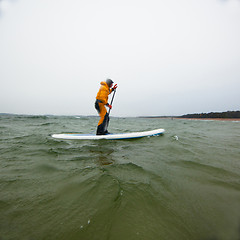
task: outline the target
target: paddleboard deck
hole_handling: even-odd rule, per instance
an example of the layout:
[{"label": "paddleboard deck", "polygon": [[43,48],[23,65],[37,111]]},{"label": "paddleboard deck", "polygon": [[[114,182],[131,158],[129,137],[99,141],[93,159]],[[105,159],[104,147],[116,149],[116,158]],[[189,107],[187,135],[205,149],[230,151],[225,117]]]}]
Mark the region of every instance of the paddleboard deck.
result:
[{"label": "paddleboard deck", "polygon": [[129,139],[140,138],[144,137],[157,136],[162,134],[166,131],[163,129],[155,129],[155,130],[139,132],[123,133],[112,134],[102,135],[88,134],[68,133],[57,134],[53,134],[52,137],[57,139],[74,140],[98,140],[103,139],[114,140]]}]

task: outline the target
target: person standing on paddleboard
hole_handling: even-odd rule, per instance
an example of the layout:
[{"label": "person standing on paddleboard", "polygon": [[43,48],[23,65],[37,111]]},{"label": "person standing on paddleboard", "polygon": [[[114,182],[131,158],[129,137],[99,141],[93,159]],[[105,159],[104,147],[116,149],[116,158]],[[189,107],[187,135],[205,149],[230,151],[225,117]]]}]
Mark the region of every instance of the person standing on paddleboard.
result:
[{"label": "person standing on paddleboard", "polygon": [[112,109],[112,107],[108,102],[108,95],[110,94],[118,87],[116,83],[113,87],[113,81],[110,79],[108,79],[104,82],[99,83],[101,84],[101,85],[96,97],[95,107],[100,117],[100,120],[99,120],[96,134],[99,135],[104,135],[108,134],[107,128],[109,117],[105,106],[106,106],[111,109]]}]

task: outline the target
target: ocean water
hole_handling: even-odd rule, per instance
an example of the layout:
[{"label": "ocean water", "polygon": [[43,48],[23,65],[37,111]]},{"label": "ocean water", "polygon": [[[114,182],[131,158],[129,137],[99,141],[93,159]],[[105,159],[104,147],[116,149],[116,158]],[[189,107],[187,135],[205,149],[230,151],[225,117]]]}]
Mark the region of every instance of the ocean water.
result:
[{"label": "ocean water", "polygon": [[111,118],[109,132],[124,132],[149,130],[163,127],[167,132],[162,136],[130,140],[98,140],[94,141],[56,140],[49,136],[54,133],[71,132],[87,133],[95,132],[98,117],[75,117],[2,115],[0,119],[0,240],[7,240],[76,240],[124,240],[133,239],[154,240],[158,239],[165,240],[240,240],[240,122],[208,121],[130,118]]}]

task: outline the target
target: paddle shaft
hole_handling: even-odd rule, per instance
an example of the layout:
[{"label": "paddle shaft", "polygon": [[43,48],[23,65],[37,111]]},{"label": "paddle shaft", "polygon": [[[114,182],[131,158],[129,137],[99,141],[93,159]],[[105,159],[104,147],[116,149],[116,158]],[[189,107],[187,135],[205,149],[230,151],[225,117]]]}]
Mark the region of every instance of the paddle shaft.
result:
[{"label": "paddle shaft", "polygon": [[[110,118],[109,117],[111,109],[109,107],[109,109],[108,113],[106,113],[103,123],[103,128],[104,132],[106,132],[108,127]],[[113,101],[116,91],[116,89],[114,89],[114,93],[112,97],[110,105],[112,105]]]},{"label": "paddle shaft", "polygon": [[[112,105],[113,101],[116,91],[116,89],[114,89],[114,91],[111,101],[110,105]],[[110,113],[111,109],[109,107],[108,116]]]}]

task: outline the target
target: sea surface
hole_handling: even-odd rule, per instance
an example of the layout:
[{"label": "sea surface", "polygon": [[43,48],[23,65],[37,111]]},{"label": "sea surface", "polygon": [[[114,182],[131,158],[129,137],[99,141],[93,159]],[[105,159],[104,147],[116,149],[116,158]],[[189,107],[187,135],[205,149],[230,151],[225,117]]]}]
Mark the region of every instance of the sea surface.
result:
[{"label": "sea surface", "polygon": [[97,140],[93,141],[69,140],[57,140],[52,138],[50,134],[68,132],[95,133],[98,117],[50,116],[0,115],[0,240],[7,240],[142,240],[240,240],[240,122],[204,121],[177,119],[111,118],[109,127],[109,131],[114,133],[157,129],[162,128],[166,129],[165,135],[132,140]]}]

